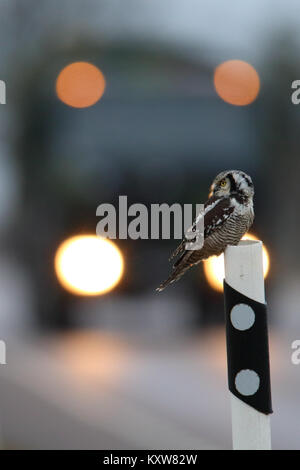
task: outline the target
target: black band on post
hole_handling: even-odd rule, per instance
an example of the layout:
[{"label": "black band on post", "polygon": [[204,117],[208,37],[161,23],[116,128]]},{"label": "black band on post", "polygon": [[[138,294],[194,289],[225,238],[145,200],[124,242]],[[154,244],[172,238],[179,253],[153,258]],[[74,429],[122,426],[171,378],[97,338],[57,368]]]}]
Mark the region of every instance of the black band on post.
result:
[{"label": "black band on post", "polygon": [[266,305],[249,298],[237,291],[227,284],[224,279],[224,289],[226,332],[227,348],[228,378],[229,390],[238,398],[260,412],[267,414],[272,413],[269,355],[268,339],[267,316]]}]

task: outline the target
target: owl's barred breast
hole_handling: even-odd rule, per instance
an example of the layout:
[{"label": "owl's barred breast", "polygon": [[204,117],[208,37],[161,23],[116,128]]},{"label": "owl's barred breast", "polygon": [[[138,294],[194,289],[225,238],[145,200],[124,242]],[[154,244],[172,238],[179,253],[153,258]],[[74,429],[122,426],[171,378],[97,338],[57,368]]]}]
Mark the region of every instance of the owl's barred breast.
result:
[{"label": "owl's barred breast", "polygon": [[190,265],[197,264],[201,261],[211,256],[217,256],[224,252],[225,248],[229,245],[237,245],[241,239],[246,233],[252,225],[254,218],[253,210],[249,210],[243,215],[233,214],[223,225],[223,226],[216,230],[205,239],[203,248],[192,253],[189,258],[188,261]]}]

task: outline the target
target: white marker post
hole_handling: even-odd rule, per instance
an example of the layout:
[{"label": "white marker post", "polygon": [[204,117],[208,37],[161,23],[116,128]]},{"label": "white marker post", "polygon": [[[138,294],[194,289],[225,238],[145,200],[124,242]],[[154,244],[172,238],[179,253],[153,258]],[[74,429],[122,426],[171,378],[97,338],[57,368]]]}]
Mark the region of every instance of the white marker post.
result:
[{"label": "white marker post", "polygon": [[[243,240],[236,246],[228,246],[225,252],[225,280],[227,284],[240,293],[257,302],[264,303],[265,299],[262,253],[262,241],[257,241]],[[271,443],[270,415],[262,413],[245,403],[230,392],[231,400],[232,424],[233,450],[271,450]],[[231,323],[238,322],[243,315],[234,317],[231,313]],[[244,330],[250,326],[235,327],[239,330]],[[244,305],[244,311],[247,311],[247,305]],[[242,372],[251,372],[255,374],[253,371],[246,370]],[[238,389],[237,377],[235,383]]]}]

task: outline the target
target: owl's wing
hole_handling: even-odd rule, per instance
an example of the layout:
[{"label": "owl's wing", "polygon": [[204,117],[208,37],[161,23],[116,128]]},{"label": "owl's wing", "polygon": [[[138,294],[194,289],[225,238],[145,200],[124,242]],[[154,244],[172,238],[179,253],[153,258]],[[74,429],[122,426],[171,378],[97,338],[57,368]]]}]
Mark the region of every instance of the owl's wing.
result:
[{"label": "owl's wing", "polygon": [[[191,240],[187,240],[184,238],[179,246],[174,253],[181,254],[173,266],[173,270],[169,277],[157,288],[157,291],[162,291],[165,287],[181,278],[184,273],[193,265],[199,263],[201,260],[213,255],[218,251],[217,246],[211,246],[208,251],[206,242],[214,232],[220,230],[225,222],[232,213],[234,209],[234,205],[229,197],[220,197],[212,196],[205,205],[203,214],[204,218],[204,244],[202,248],[197,250],[186,250],[185,247],[187,241],[191,242]],[[197,223],[197,218],[192,227]]]},{"label": "owl's wing", "polygon": [[204,239],[211,235],[215,230],[219,230],[234,210],[231,199],[228,197],[221,197],[212,202],[206,206],[206,209],[204,215]]},{"label": "owl's wing", "polygon": [[[209,236],[216,230],[219,230],[227,219],[230,216],[234,209],[232,205],[229,197],[223,197],[213,196],[205,203],[203,217],[204,215],[204,240]],[[180,258],[175,262],[174,267],[178,266],[186,255],[188,257],[193,254],[193,250],[185,250],[185,246],[187,242],[191,243],[191,240],[184,238],[176,249],[171,255],[170,260],[181,254]],[[190,230],[191,230],[195,227],[196,229],[196,223],[200,221],[196,216],[196,218]]]}]

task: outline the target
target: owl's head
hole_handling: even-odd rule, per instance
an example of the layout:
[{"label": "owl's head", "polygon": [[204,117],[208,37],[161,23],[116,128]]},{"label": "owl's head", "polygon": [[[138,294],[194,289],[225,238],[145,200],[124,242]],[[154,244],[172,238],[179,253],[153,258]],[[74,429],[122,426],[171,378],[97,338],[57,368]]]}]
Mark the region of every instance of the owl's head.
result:
[{"label": "owl's head", "polygon": [[244,172],[239,170],[228,170],[220,173],[216,176],[213,182],[211,187],[211,191],[210,195],[223,196],[236,195],[243,199],[247,199],[253,198],[254,194],[254,188],[251,177]]}]

